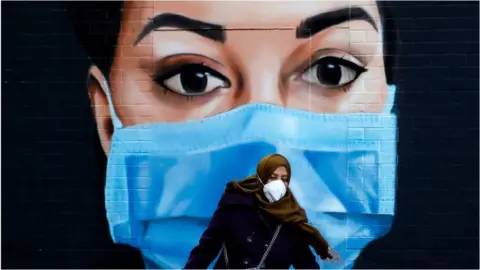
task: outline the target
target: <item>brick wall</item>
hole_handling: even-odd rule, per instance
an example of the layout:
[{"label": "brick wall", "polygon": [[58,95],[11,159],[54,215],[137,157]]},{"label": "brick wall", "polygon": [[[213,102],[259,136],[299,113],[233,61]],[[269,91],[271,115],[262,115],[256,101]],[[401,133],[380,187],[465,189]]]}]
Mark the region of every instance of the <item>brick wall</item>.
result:
[{"label": "brick wall", "polygon": [[[121,267],[128,268],[141,267],[140,257],[134,250],[113,245],[108,234],[103,201],[104,172],[96,166],[105,162],[98,150],[95,127],[85,89],[85,73],[89,63],[73,35],[66,17],[65,4],[58,2],[2,2],[2,268],[56,268]],[[397,73],[399,90],[397,96],[397,105],[399,113],[399,152],[397,206],[396,218],[390,234],[368,246],[355,264],[360,268],[478,268],[478,64],[479,59],[478,2],[408,2],[388,2],[392,9],[394,19],[400,31],[401,49]]]}]

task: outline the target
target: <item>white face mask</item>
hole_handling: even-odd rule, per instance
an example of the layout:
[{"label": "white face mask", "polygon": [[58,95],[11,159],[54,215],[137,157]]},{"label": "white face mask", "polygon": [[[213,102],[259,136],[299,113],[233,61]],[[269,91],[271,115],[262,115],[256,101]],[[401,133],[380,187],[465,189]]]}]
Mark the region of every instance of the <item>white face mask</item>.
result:
[{"label": "white face mask", "polygon": [[263,191],[265,195],[269,202],[276,202],[282,198],[286,193],[286,187],[283,181],[281,180],[273,180],[264,185]]}]

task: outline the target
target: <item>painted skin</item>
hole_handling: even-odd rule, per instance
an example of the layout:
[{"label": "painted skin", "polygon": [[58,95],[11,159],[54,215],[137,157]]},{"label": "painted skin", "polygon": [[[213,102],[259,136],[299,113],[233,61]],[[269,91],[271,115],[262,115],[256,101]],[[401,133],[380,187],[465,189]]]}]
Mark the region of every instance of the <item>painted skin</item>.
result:
[{"label": "painted skin", "polygon": [[[285,107],[324,113],[381,112],[386,100],[387,87],[384,69],[381,31],[382,27],[375,1],[354,2],[356,6],[364,11],[371,21],[363,18],[335,23],[335,19],[322,17],[321,22],[334,23],[329,27],[316,33],[305,27],[302,32],[312,36],[299,38],[298,31],[299,24],[319,14],[350,7],[350,3],[341,1],[279,2],[211,2],[203,1],[189,2],[175,1],[135,2],[125,2],[118,44],[109,80],[114,107],[124,126],[158,122],[179,122],[202,119],[250,103],[267,103]],[[102,82],[106,80],[97,68],[91,67],[90,74],[94,80],[88,87],[104,152],[109,153],[112,130],[110,113]],[[205,36],[218,35],[211,31],[203,31],[204,35],[169,26],[156,29],[138,38],[152,17],[166,13],[175,14],[198,21],[217,26],[224,30],[224,42],[215,41]],[[332,66],[342,74],[332,81],[332,75],[327,69]]]}]

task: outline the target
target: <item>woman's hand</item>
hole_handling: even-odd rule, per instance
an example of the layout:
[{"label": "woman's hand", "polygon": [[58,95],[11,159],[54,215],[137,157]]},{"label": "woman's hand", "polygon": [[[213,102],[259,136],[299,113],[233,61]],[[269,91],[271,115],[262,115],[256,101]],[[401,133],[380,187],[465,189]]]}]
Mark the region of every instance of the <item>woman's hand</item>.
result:
[{"label": "woman's hand", "polygon": [[329,258],[327,257],[326,261],[331,262],[336,262],[340,260],[340,256],[339,255],[333,248],[329,247],[329,254],[331,258]]}]

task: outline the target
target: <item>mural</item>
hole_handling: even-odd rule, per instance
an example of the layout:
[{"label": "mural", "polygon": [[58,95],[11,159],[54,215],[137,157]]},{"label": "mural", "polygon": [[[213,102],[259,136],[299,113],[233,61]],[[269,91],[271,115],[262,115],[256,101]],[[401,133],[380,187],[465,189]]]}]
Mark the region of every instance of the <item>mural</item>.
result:
[{"label": "mural", "polygon": [[[254,197],[258,207],[270,212],[288,201],[288,210],[296,209],[280,182],[285,181],[305,211],[310,225],[283,224],[263,268],[302,268],[419,269],[478,269],[478,94],[479,16],[478,1],[319,1],[11,1],[2,3],[2,269],[75,269],[212,268],[225,265],[225,252],[231,263],[230,268],[255,268],[276,231],[271,225],[271,238],[265,236],[268,228],[255,212],[248,219],[233,210],[216,219],[232,186],[229,181],[247,179],[247,190],[274,187]],[[341,259],[337,261],[321,260],[319,231]],[[210,250],[195,258],[202,235],[214,245]],[[309,243],[297,235],[298,227],[318,241]],[[263,186],[256,178],[282,179]],[[226,231],[206,229],[218,223]],[[302,211],[297,211],[296,222],[305,220]],[[278,203],[266,203],[281,196],[275,192],[285,195]]]},{"label": "mural", "polygon": [[[394,106],[396,86],[393,75],[396,31],[382,16],[388,11],[384,5],[371,1],[356,2],[328,1],[290,2],[179,2],[91,2],[71,5],[77,35],[93,62],[88,75],[88,91],[102,147],[108,159],[106,171],[105,202],[111,237],[115,242],[132,246],[140,250],[147,268],[180,268],[184,266],[191,250],[196,246],[211,217],[228,182],[253,174],[260,159],[267,154],[278,153],[288,158],[292,167],[291,189],[307,213],[310,223],[320,231],[342,259],[334,264],[317,259],[322,268],[351,268],[365,245],[389,232],[395,210],[397,121]],[[108,12],[108,23],[94,23],[95,12]],[[245,259],[245,268],[254,267]]]}]

